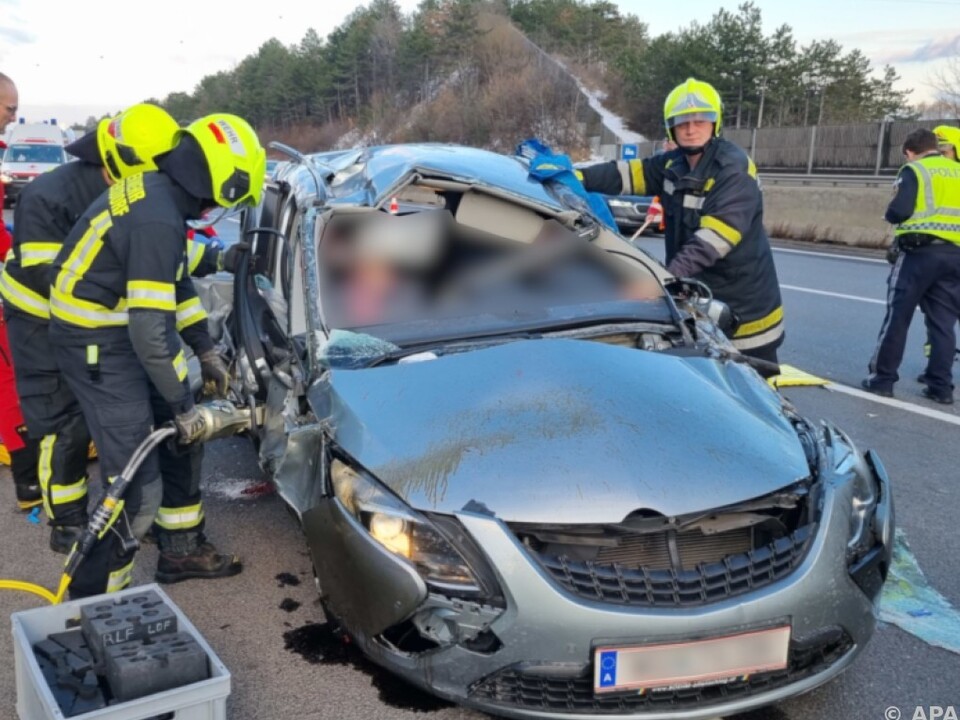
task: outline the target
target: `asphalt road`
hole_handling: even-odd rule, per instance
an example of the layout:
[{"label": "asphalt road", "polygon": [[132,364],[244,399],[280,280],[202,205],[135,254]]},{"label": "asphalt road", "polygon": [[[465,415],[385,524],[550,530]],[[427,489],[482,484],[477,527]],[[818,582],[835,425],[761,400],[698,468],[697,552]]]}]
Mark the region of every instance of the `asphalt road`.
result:
[{"label": "asphalt road", "polygon": [[[212,442],[207,448],[205,491],[209,535],[220,547],[243,554],[246,569],[238,577],[209,582],[192,581],[165,587],[231,670],[233,682],[228,708],[230,720],[404,719],[446,720],[484,716],[439,703],[346,656],[329,643],[320,626],[324,616],[316,603],[307,551],[293,519],[276,496],[264,493],[254,451],[243,439]],[[894,480],[897,518],[930,582],[956,606],[960,606],[960,541],[955,518],[960,506],[957,429],[934,411],[945,411],[921,399],[912,378],[922,370],[920,325],[912,335],[897,394],[907,407],[878,402],[869,397],[818,388],[794,388],[783,391],[809,418],[833,418],[860,446],[877,448]],[[780,250],[775,254],[784,290],[788,335],[781,359],[844,386],[856,386],[863,376],[882,317],[886,264],[829,253],[824,256]],[[743,720],[819,720],[823,718],[881,720],[889,706],[897,706],[904,717],[951,717],[931,714],[932,706],[951,706],[960,713],[960,656],[928,645],[894,626],[882,626],[857,663],[839,679],[802,697],[739,718]],[[55,586],[62,560],[46,548],[47,531],[13,510],[13,489],[5,468],[0,483],[0,577],[32,580],[48,587]],[[10,630],[6,624],[0,628],[0,720],[14,717],[15,688]],[[0,591],[0,610],[6,614],[43,605],[37,597]],[[157,550],[148,545],[138,556],[134,583],[150,583]],[[233,234],[228,224],[221,233],[226,238]],[[917,706],[925,706],[924,715],[915,715]],[[659,243],[654,239],[643,242],[653,248]]]}]

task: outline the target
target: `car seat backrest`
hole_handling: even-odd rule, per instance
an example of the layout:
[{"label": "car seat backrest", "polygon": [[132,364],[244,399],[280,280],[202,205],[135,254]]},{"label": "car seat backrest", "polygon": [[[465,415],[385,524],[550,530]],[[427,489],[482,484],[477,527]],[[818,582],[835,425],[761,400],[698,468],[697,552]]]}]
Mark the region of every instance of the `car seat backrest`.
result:
[{"label": "car seat backrest", "polygon": [[534,211],[504,200],[470,189],[461,196],[455,217],[457,223],[466,227],[522,243],[531,243],[537,238],[543,226],[544,219]]}]

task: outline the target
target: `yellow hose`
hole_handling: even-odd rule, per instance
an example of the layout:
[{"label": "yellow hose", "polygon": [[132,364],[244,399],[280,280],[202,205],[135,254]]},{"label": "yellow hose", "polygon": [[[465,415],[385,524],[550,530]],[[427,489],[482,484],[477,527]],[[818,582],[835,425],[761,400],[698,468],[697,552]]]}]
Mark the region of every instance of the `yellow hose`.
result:
[{"label": "yellow hose", "polygon": [[51,604],[57,604],[61,601],[67,585],[69,584],[69,577],[65,575],[66,585],[61,578],[61,592],[57,597],[47,589],[41,586],[22,581],[12,580],[4,580],[0,579],[0,590],[15,590],[34,594],[46,600]]},{"label": "yellow hose", "polygon": [[64,573],[61,578],[56,596],[52,599],[52,604],[59,604],[62,602],[67,589],[72,579],[70,575]]}]

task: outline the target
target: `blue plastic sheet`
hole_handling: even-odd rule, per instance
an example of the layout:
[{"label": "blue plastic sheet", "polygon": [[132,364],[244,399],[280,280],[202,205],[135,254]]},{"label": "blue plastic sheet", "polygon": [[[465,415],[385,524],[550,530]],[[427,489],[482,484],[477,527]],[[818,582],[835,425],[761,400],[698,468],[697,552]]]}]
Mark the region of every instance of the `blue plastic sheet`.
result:
[{"label": "blue plastic sheet", "polygon": [[960,654],[960,612],[942,595],[929,584],[907,542],[905,534],[897,529],[892,566],[881,596],[880,619],[897,626],[931,645]]}]

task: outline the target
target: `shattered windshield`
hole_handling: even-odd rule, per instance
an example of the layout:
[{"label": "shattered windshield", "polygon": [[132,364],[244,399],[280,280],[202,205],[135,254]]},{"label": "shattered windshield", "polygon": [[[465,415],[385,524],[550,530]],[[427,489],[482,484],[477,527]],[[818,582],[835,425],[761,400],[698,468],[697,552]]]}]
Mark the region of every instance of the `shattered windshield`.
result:
[{"label": "shattered windshield", "polygon": [[385,356],[400,352],[400,347],[377,337],[362,333],[338,329],[333,329],[328,340],[324,345],[319,359],[326,367],[345,369],[357,369],[368,366],[374,361]]},{"label": "shattered windshield", "polygon": [[673,322],[662,285],[644,265],[598,248],[558,222],[499,199],[473,198],[466,192],[443,208],[396,215],[376,211],[335,216],[325,227],[319,246],[321,302],[327,327],[333,329],[324,360],[336,367],[363,367],[379,356],[395,356],[404,348],[414,348],[484,337],[531,337],[542,331],[616,321]]}]

